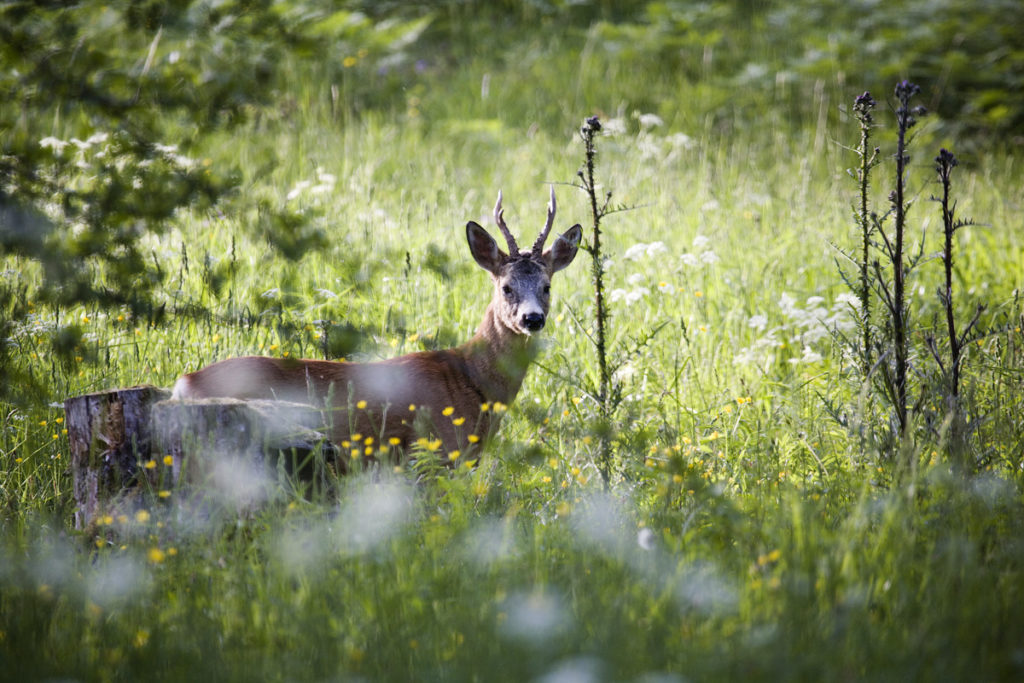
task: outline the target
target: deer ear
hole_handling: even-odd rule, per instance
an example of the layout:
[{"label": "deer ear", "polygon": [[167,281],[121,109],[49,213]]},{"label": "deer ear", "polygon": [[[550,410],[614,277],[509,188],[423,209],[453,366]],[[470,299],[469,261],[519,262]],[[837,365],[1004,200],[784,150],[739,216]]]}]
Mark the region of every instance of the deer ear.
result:
[{"label": "deer ear", "polygon": [[497,244],[485,229],[475,222],[469,221],[466,227],[467,240],[472,254],[477,263],[483,268],[494,275],[498,275],[501,266],[506,260],[505,254],[499,249]]},{"label": "deer ear", "polygon": [[556,239],[553,245],[545,252],[544,257],[553,273],[565,268],[573,261],[577,253],[582,236],[582,227],[578,223]]}]

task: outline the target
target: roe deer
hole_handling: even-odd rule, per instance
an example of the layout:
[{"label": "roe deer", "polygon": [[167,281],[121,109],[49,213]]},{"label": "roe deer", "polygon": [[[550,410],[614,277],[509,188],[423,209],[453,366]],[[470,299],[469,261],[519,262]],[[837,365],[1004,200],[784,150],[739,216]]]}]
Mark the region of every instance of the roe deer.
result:
[{"label": "roe deer", "polygon": [[543,247],[554,221],[556,206],[552,187],[545,226],[530,249],[521,251],[504,221],[500,191],[493,216],[509,247],[507,255],[484,228],[472,220],[465,226],[469,248],[476,262],[492,275],[493,297],[473,338],[461,346],[445,350],[417,352],[379,362],[363,363],[285,359],[252,356],[223,360],[181,377],[174,386],[173,398],[268,398],[326,405],[332,412],[332,437],[335,444],[353,448],[351,455],[374,454],[391,446],[406,449],[427,433],[438,437],[451,458],[471,452],[496,430],[503,406],[511,404],[539,347],[535,334],[544,327],[550,304],[550,281],[553,274],[569,265],[575,259],[582,235],[581,225],[574,225],[545,252]]}]

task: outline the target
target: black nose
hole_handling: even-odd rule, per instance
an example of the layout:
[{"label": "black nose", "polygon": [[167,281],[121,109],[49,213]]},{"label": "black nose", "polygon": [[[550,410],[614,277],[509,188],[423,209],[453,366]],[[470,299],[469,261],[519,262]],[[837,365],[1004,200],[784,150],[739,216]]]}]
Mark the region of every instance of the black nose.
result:
[{"label": "black nose", "polygon": [[523,316],[523,324],[529,331],[533,332],[541,330],[545,323],[545,316],[541,313],[530,313]]}]

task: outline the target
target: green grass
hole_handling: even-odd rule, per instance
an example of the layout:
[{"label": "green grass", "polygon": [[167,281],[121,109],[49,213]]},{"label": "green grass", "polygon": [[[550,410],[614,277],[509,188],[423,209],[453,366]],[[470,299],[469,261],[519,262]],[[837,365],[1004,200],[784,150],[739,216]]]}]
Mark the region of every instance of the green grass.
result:
[{"label": "green grass", "polygon": [[[0,678],[7,680],[657,680],[1018,680],[1024,668],[1024,579],[1020,306],[1022,173],[1014,151],[983,147],[963,161],[954,185],[961,212],[982,224],[959,232],[960,311],[987,302],[986,335],[972,344],[964,368],[982,471],[969,476],[951,470],[940,438],[920,437],[912,473],[899,470],[885,451],[832,419],[827,404],[877,424],[888,417],[876,407],[860,410],[859,383],[821,319],[846,314],[833,246],[855,246],[853,158],[856,124],[837,111],[864,88],[830,82],[818,94],[753,94],[761,125],[747,111],[722,114],[724,83],[710,76],[679,86],[657,72],[645,79],[642,54],[606,82],[600,45],[587,58],[539,39],[519,41],[504,61],[485,54],[424,76],[387,107],[331,114],[328,84],[303,67],[278,106],[194,155],[243,172],[239,214],[184,213],[149,246],[163,269],[167,318],[157,326],[116,311],[38,308],[13,339],[14,360],[42,380],[47,393],[32,405],[3,404],[0,419]],[[610,345],[624,397],[612,423],[617,475],[606,492],[596,467],[597,363],[589,340],[592,293],[586,255],[555,278],[550,342],[480,464],[415,480],[414,472],[381,471],[335,481],[336,493],[305,496],[286,480],[263,505],[242,512],[192,491],[142,491],[87,533],[75,532],[61,400],[85,392],[146,382],[168,387],[181,372],[241,353],[318,357],[320,320],[349,324],[363,333],[352,357],[375,358],[460,342],[471,335],[490,297],[488,278],[472,263],[463,237],[466,220],[487,221],[500,187],[511,229],[530,238],[542,226],[549,182],[572,182],[583,156],[576,128],[594,110],[622,120],[626,131],[598,139],[598,177],[617,202],[637,206],[604,222],[612,312]],[[270,249],[259,227],[257,199],[308,213],[327,238],[327,248],[291,262]],[[913,148],[911,235],[937,251],[940,222],[930,159],[947,140],[926,122]],[[912,284],[917,340],[940,314],[938,262],[923,265]],[[72,364],[62,363],[51,340],[54,326],[76,320],[87,335]],[[560,185],[557,230],[589,221],[583,193]],[[7,259],[4,278],[32,289],[40,277],[38,264]],[[892,170],[886,165],[874,176],[875,205],[884,207]],[[322,184],[333,175],[326,192],[290,191],[303,181]],[[634,113],[660,115],[664,123],[644,128]],[[482,74],[491,73],[489,97],[480,99]],[[892,123],[879,132],[880,144],[891,146]]]}]

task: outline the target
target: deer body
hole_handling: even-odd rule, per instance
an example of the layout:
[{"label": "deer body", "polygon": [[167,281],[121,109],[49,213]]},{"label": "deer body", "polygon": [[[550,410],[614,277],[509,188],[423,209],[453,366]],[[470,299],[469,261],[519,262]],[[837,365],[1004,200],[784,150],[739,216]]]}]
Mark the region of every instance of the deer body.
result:
[{"label": "deer body", "polygon": [[509,244],[509,254],[504,253],[490,235],[474,221],[467,224],[467,238],[474,260],[492,275],[494,294],[475,335],[466,344],[445,350],[418,352],[382,361],[369,363],[284,359],[252,356],[228,359],[182,376],[174,386],[174,399],[226,397],[243,399],[268,398],[309,403],[330,409],[332,437],[336,444],[348,443],[355,453],[390,446],[408,448],[421,436],[433,435],[440,439],[447,453],[471,451],[496,430],[502,405],[511,405],[539,348],[535,334],[543,328],[549,308],[550,279],[553,273],[569,265],[576,255],[582,232],[578,224],[559,237],[546,252],[542,248],[554,219],[555,201],[552,189],[546,226],[530,251],[519,250],[503,219],[500,192],[494,218]]}]

